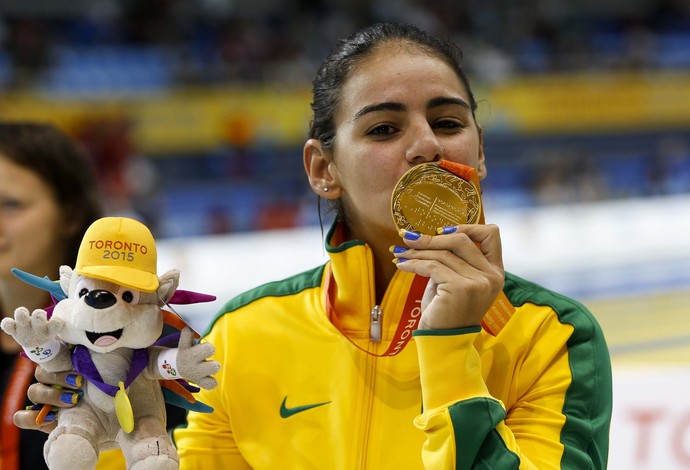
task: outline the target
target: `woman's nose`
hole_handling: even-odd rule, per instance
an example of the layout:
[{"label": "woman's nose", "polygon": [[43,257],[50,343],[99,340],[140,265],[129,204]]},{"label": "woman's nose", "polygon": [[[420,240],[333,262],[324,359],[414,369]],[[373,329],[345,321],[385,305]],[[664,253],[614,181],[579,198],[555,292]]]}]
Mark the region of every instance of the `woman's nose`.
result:
[{"label": "woman's nose", "polygon": [[423,133],[419,133],[415,136],[411,136],[410,143],[408,146],[406,156],[407,160],[412,163],[423,163],[427,162],[438,161],[442,159],[444,155],[444,148],[430,129],[428,129],[428,132]]}]

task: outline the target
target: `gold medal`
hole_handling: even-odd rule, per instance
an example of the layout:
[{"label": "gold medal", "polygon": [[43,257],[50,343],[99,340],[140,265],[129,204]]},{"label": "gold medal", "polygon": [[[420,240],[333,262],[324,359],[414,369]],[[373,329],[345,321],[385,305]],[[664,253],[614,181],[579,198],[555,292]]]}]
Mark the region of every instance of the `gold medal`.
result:
[{"label": "gold medal", "polygon": [[[479,182],[476,171],[472,167],[445,160],[417,165],[409,170],[401,177],[393,191],[391,205],[393,220],[398,229],[410,230],[429,235],[437,235],[436,228],[466,224],[484,224],[484,219]],[[501,290],[481,322],[483,329],[493,335],[498,335],[516,310]]]},{"label": "gold medal", "polygon": [[438,163],[424,163],[416,166],[409,170],[401,177],[393,191],[391,202],[391,207],[394,223],[398,229],[410,230],[429,235],[435,235],[438,227],[478,223],[482,212],[481,196],[478,188],[472,183],[440,167]]},{"label": "gold medal", "polygon": [[134,427],[134,421],[133,412],[130,401],[125,390],[123,382],[118,383],[119,388],[114,398],[116,415],[122,428],[126,433],[130,433]]}]

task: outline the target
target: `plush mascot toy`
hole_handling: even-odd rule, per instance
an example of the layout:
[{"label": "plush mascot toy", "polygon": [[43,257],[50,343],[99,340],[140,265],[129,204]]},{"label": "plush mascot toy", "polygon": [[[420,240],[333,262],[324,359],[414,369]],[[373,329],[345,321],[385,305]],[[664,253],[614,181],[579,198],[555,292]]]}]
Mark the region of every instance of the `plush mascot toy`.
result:
[{"label": "plush mascot toy", "polygon": [[[24,307],[16,308],[14,319],[4,318],[0,326],[21,345],[28,357],[50,371],[76,370],[86,379],[83,398],[73,407],[60,410],[57,426],[49,435],[44,448],[44,457],[50,469],[93,469],[102,450],[118,447],[122,449],[129,469],[146,470],[179,469],[179,457],[166,431],[165,392],[174,391],[193,403],[192,392],[200,390],[189,382],[205,389],[214,389],[218,384],[212,376],[220,370],[219,362],[208,360],[215,352],[211,343],[195,341],[193,330],[183,327],[176,348],[156,345],[162,332],[165,314],[172,314],[161,307],[174,303],[193,303],[204,295],[186,291],[178,291],[179,270],[171,270],[158,277],[155,240],[146,226],[130,218],[107,217],[95,221],[84,235],[74,270],[67,266],[61,266],[59,283],[44,279],[57,303],[52,310],[52,316],[40,308],[31,313]],[[190,409],[213,411],[197,401]]]}]

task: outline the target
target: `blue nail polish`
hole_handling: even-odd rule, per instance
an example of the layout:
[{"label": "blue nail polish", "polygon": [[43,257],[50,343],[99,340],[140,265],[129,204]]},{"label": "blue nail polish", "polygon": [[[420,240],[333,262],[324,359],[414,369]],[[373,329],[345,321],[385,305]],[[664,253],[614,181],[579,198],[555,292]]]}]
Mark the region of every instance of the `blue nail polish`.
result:
[{"label": "blue nail polish", "polygon": [[78,382],[79,382],[77,374],[68,374],[65,379],[66,383],[70,385],[71,386],[79,386]]},{"label": "blue nail polish", "polygon": [[443,226],[441,230],[441,234],[450,234],[456,232],[458,227],[456,226]]},{"label": "blue nail polish", "polygon": [[421,236],[421,234],[414,232],[406,230],[403,230],[403,238],[414,241],[414,240],[418,240]]},{"label": "blue nail polish", "polygon": [[407,248],[401,246],[397,246],[397,245],[393,247],[393,251],[391,251],[395,254],[403,253],[407,251]]},{"label": "blue nail polish", "polygon": [[395,261],[396,264],[399,264],[404,262],[408,260],[407,258],[396,258]]},{"label": "blue nail polish", "polygon": [[75,393],[71,392],[65,392],[60,395],[60,399],[63,403],[70,404],[76,404],[78,397],[79,396]]},{"label": "blue nail polish", "polygon": [[43,421],[46,422],[51,422],[56,420],[57,418],[57,412],[53,411],[51,411],[44,417]]}]

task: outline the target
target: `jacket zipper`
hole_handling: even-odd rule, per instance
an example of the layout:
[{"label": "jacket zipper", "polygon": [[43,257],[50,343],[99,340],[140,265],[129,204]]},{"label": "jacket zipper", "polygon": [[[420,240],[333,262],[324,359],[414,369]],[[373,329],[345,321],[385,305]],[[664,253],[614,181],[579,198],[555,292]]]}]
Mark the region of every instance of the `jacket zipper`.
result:
[{"label": "jacket zipper", "polygon": [[370,318],[370,341],[375,342],[381,342],[381,315],[382,313],[379,305],[375,305],[371,311]]},{"label": "jacket zipper", "polygon": [[[377,362],[375,357],[369,356],[365,359],[367,361],[366,376],[366,394],[362,425],[363,430],[358,469],[367,469],[366,464],[368,456],[368,450],[371,427],[371,416],[373,412],[374,402],[373,398],[375,393],[374,388]],[[381,309],[379,305],[375,305],[370,312],[370,342],[381,342]]]},{"label": "jacket zipper", "polygon": [[375,385],[375,380],[377,365],[377,358],[366,354],[365,393],[361,425],[362,433],[359,454],[359,461],[358,470],[367,470],[368,451],[370,440],[371,426],[372,428],[371,419],[374,407]]}]

